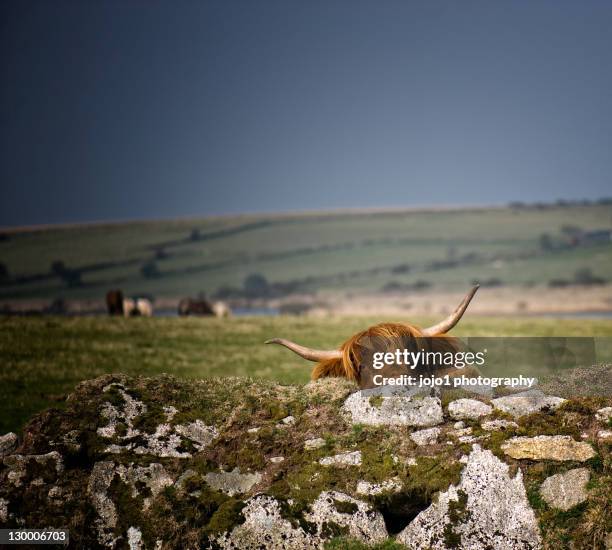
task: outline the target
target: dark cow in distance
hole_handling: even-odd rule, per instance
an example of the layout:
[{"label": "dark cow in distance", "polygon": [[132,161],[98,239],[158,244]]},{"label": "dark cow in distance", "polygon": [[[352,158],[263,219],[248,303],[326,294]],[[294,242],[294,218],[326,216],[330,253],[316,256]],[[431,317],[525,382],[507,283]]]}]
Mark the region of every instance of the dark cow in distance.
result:
[{"label": "dark cow in distance", "polygon": [[219,318],[227,317],[231,316],[231,310],[228,304],[222,301],[211,302],[204,298],[193,299],[189,298],[184,298],[179,302],[178,309],[179,316],[215,316]]},{"label": "dark cow in distance", "polygon": [[108,291],[106,295],[106,303],[108,314],[112,316],[123,316],[124,312],[123,301],[124,300],[122,291],[117,289],[113,289]]},{"label": "dark cow in distance", "polygon": [[205,299],[198,299],[184,298],[180,300],[178,307],[178,312],[179,316],[214,316],[215,314],[212,303]]}]

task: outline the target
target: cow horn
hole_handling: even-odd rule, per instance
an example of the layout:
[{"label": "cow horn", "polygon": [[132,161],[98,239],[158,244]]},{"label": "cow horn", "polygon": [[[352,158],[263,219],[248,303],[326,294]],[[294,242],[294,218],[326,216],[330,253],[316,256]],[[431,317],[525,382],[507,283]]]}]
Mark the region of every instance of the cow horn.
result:
[{"label": "cow horn", "polygon": [[460,320],[478,289],[480,285],[475,285],[465,297],[452,314],[442,321],[432,326],[422,330],[422,335],[428,337],[438,336],[449,332]]},{"label": "cow horn", "polygon": [[279,344],[289,349],[298,355],[310,361],[317,362],[333,359],[337,359],[342,357],[342,351],[338,350],[320,350],[309,348],[281,338],[275,338],[265,342],[265,344]]}]

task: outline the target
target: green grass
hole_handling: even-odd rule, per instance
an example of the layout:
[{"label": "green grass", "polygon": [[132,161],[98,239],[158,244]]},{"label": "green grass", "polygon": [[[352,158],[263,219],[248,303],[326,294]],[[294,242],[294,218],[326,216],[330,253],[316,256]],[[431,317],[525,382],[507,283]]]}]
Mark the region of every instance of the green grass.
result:
[{"label": "green grass", "polygon": [[[552,278],[571,279],[578,268],[590,268],[594,275],[610,282],[612,275],[612,257],[609,244],[542,252],[538,239],[545,232],[561,243],[561,228],[567,224],[587,229],[608,229],[612,213],[612,205],[585,206],[551,206],[544,209],[481,208],[450,211],[405,211],[370,213],[323,213],[265,216],[253,216],[81,226],[9,233],[7,239],[0,240],[0,261],[7,267],[11,277],[26,277],[18,284],[0,283],[0,299],[64,297],[70,299],[101,298],[109,287],[121,286],[128,294],[149,293],[155,296],[193,295],[200,291],[212,293],[223,285],[241,286],[246,276],[252,273],[262,273],[270,282],[304,281],[300,290],[353,289],[378,290],[388,282],[412,283],[423,278],[439,288],[463,288],[473,280],[498,279],[506,285],[545,284]],[[82,271],[82,287],[69,288],[57,277],[49,275],[51,263],[60,259],[68,267]],[[163,249],[167,257],[155,260],[161,276],[153,279],[144,278],[140,271],[143,264],[154,258],[155,249]],[[456,267],[437,269],[431,263],[473,255]],[[392,267],[407,263],[411,269],[409,273],[392,273]],[[203,238],[194,241],[188,237],[195,228]]]},{"label": "green grass", "polygon": [[[62,407],[65,396],[81,381],[107,373],[125,373],[133,375],[151,375],[164,372],[187,378],[198,378],[228,376],[246,376],[288,383],[306,383],[309,379],[310,365],[283,348],[263,345],[264,340],[277,336],[293,339],[310,346],[334,348],[353,333],[374,323],[401,319],[361,318],[357,317],[320,319],[294,317],[234,318],[225,320],[197,318],[134,318],[130,319],[98,317],[63,318],[59,317],[0,317],[0,432],[20,430],[31,415],[48,407]],[[611,321],[502,318],[471,318],[465,319],[458,328],[456,335],[487,336],[612,336]],[[425,324],[432,319],[410,319]]]}]

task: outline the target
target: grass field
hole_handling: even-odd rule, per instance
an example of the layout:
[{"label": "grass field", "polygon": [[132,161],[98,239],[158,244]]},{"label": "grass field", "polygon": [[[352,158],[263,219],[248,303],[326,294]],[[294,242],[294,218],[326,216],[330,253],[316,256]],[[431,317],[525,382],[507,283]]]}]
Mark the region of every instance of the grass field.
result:
[{"label": "grass field", "polygon": [[[289,383],[303,383],[309,380],[310,365],[281,347],[262,345],[266,339],[277,336],[286,337],[314,347],[335,347],[353,333],[383,319],[362,317],[318,319],[294,317],[234,318],[226,320],[195,318],[136,318],[130,319],[99,317],[81,318],[49,317],[0,317],[0,433],[20,430],[31,415],[48,407],[62,407],[66,395],[81,381],[106,373],[119,372],[135,375],[151,375],[164,372],[187,378],[230,376],[247,376]],[[457,335],[484,336],[580,336],[612,337],[612,321],[539,319],[531,318],[489,318],[468,316],[455,331]],[[412,319],[409,321],[425,324],[432,319]]]},{"label": "grass field", "polygon": [[[612,218],[611,204],[584,205],[513,208],[326,213],[237,217],[77,226],[39,230],[7,230],[0,235],[0,261],[9,273],[0,274],[0,299],[52,298],[81,299],[102,298],[108,288],[120,286],[129,294],[150,294],[156,297],[194,295],[201,291],[212,294],[222,286],[241,287],[248,274],[260,273],[273,283],[291,284],[298,292],[357,289],[377,291],[390,282],[408,285],[423,279],[437,288],[462,289],[473,280],[494,280],[503,285],[545,285],[554,278],[572,279],[577,270],[587,268],[598,278],[611,282],[612,258],[610,242],[576,247],[563,246],[562,228],[572,226],[585,230],[609,229]],[[53,262],[59,262],[80,274],[80,284],[70,286],[50,269]],[[543,233],[550,236],[551,248],[543,249],[541,243]],[[146,264],[154,269],[147,275],[141,271]]]}]

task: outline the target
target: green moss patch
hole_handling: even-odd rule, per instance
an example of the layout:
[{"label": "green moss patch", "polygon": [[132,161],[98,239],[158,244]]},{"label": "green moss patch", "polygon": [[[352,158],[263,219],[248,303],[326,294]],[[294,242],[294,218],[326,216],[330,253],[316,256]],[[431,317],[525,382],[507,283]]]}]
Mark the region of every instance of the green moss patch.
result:
[{"label": "green moss patch", "polygon": [[324,549],[327,550],[406,550],[406,547],[398,542],[390,538],[379,544],[373,546],[369,546],[357,540],[347,537],[338,537],[332,539],[325,544]]},{"label": "green moss patch", "polygon": [[339,513],[348,514],[353,514],[357,512],[358,508],[357,504],[349,501],[345,501],[334,499],[333,502],[334,506]]},{"label": "green moss patch", "polygon": [[372,396],[369,398],[369,402],[372,407],[379,408],[381,407],[384,401],[384,397],[380,395],[375,395],[377,396]]}]

